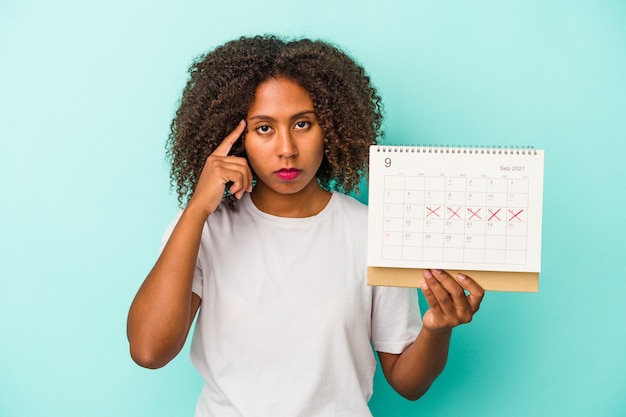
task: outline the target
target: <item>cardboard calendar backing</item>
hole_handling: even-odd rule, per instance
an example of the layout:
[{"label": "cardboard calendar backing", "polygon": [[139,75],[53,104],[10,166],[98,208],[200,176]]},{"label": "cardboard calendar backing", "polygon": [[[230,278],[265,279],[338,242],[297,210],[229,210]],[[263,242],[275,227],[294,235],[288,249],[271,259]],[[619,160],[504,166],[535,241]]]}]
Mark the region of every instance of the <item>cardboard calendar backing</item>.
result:
[{"label": "cardboard calendar backing", "polygon": [[399,146],[371,146],[370,153],[368,248],[368,285],[415,287],[422,285],[422,269],[444,269],[455,276],[458,271],[470,276],[487,290],[537,292],[541,255],[541,230],[543,183],[543,151],[532,149],[500,149]]},{"label": "cardboard calendar backing", "polygon": [[[485,289],[493,291],[524,292],[538,292],[539,286],[539,273],[533,273],[531,272],[523,273],[488,271],[463,271],[447,270],[454,278],[459,271],[469,276]],[[368,285],[379,286],[391,286],[419,288],[423,282],[422,269],[404,268],[374,267],[368,267]]]}]

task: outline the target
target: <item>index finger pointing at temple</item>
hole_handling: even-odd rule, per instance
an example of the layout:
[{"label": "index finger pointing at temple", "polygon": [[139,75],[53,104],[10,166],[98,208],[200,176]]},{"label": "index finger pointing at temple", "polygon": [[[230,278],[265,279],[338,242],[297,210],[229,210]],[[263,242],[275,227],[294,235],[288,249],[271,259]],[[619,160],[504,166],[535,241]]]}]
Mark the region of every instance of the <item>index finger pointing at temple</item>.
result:
[{"label": "index finger pointing at temple", "polygon": [[216,148],[213,153],[214,155],[221,156],[227,156],[231,150],[233,146],[239,138],[245,131],[246,124],[245,120],[241,120],[235,129],[229,134],[226,137]]}]

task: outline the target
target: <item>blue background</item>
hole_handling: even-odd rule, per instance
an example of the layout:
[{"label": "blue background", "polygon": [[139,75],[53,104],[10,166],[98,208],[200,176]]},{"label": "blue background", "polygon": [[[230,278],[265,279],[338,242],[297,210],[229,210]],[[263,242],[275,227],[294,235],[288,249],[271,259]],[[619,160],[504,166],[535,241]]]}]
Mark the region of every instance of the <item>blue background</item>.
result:
[{"label": "blue background", "polygon": [[272,33],[318,37],[338,43],[367,68],[385,101],[387,142],[392,144],[531,145],[546,150],[542,273],[539,294],[489,293],[473,323],[455,330],[448,367],[425,397],[414,403],[400,399],[378,374],[371,406],[375,416],[626,416],[626,325],[624,303],[626,276],[623,267],[626,230],[624,164],[626,129],[626,2],[617,0],[415,1],[191,1],[116,0],[95,2],[72,0],[0,0],[0,416],[191,416],[202,382],[188,361],[188,348],[163,370],[151,371],[137,367],[128,356],[125,329],[127,309],[138,287],[156,258],[161,234],[177,208],[175,195],[170,192],[164,144],[190,60],[202,52],[241,34]]}]

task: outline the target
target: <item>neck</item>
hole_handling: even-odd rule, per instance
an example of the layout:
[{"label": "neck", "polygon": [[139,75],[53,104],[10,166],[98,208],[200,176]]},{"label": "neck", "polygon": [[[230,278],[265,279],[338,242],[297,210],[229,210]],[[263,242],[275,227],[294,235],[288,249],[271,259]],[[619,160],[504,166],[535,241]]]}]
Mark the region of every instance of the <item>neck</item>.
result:
[{"label": "neck", "polygon": [[317,181],[313,181],[303,189],[293,194],[284,194],[278,193],[270,189],[262,183],[257,183],[251,194],[252,201],[258,209],[264,212],[278,217],[297,218],[311,217],[321,212],[327,205],[332,194],[321,188]]}]

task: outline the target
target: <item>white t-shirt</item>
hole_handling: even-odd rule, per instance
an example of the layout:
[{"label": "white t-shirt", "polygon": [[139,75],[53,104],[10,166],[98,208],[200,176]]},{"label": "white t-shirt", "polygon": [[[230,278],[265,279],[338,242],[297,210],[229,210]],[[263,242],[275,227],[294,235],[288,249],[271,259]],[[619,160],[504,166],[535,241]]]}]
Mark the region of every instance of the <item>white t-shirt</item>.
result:
[{"label": "white t-shirt", "polygon": [[[318,215],[306,218],[281,218],[257,210],[248,193],[238,202],[236,211],[223,206],[210,216],[204,226],[193,284],[193,292],[203,298],[192,341],[191,358],[205,382],[196,410],[196,417],[371,416],[367,403],[372,395],[376,361],[370,343],[380,352],[399,353],[414,341],[421,327],[416,289],[366,286],[367,207],[354,199],[334,192],[329,203]],[[175,218],[164,237],[168,238],[177,220]]]}]

